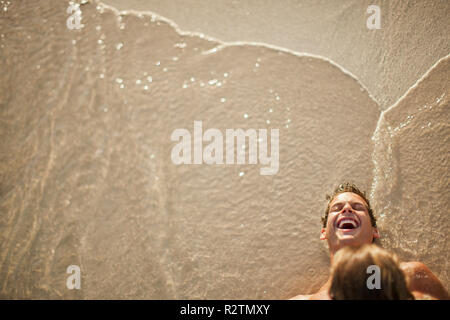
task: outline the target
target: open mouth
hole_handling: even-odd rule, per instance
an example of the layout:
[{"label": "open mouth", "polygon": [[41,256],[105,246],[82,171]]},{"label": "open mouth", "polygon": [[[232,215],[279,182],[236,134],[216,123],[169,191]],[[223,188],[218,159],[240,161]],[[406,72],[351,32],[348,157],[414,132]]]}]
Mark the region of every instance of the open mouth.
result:
[{"label": "open mouth", "polygon": [[352,217],[341,217],[337,220],[336,225],[336,226],[338,229],[349,230],[355,229],[359,227],[359,222],[356,218]]}]

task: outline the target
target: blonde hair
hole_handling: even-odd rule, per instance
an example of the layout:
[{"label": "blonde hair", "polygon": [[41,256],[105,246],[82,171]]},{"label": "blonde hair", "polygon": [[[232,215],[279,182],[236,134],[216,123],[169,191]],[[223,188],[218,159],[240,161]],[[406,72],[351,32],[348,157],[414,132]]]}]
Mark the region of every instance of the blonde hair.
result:
[{"label": "blonde hair", "polygon": [[[407,280],[399,265],[399,261],[396,255],[392,254],[376,245],[371,244],[367,244],[360,247],[354,247],[350,246],[340,249],[333,258],[333,264],[331,269],[332,281],[329,292],[332,299],[339,300],[405,300],[414,299],[414,297],[408,288]],[[371,265],[377,265],[380,269],[380,280],[381,288],[368,289],[367,280],[370,276],[367,272],[367,268]]]}]

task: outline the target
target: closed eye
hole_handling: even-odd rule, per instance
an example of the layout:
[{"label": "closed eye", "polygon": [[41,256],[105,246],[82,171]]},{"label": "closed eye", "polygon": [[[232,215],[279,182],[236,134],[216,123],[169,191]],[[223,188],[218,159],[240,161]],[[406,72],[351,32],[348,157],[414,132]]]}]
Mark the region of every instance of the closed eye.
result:
[{"label": "closed eye", "polygon": [[357,203],[353,205],[353,207],[355,210],[364,211],[366,207],[362,204],[358,203]]},{"label": "closed eye", "polygon": [[[360,203],[355,203],[351,204],[351,205],[354,210],[362,211],[364,211],[366,210],[366,206],[364,204]],[[336,203],[330,208],[330,212],[336,212],[342,210],[343,206],[344,208],[344,203]]]},{"label": "closed eye", "polygon": [[334,212],[339,211],[342,209],[343,205],[344,204],[336,204],[332,206],[330,210],[330,212]]}]

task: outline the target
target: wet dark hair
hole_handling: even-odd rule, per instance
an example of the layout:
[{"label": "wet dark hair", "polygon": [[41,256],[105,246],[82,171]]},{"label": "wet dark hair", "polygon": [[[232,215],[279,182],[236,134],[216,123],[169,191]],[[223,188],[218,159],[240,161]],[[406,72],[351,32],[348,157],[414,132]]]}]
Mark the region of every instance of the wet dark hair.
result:
[{"label": "wet dark hair", "polygon": [[363,198],[367,205],[368,212],[371,220],[372,227],[376,227],[376,219],[374,216],[373,211],[370,205],[370,203],[364,191],[361,191],[354,183],[344,182],[337,186],[334,190],[331,196],[329,195],[325,195],[328,202],[324,215],[322,218],[322,222],[323,228],[326,228],[327,221],[331,203],[336,196],[342,193],[351,192],[356,194]]}]

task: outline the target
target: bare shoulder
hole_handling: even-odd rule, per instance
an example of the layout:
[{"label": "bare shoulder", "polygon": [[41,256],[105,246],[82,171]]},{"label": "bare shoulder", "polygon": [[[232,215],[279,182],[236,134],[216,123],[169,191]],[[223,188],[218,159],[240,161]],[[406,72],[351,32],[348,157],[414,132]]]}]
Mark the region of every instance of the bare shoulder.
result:
[{"label": "bare shoulder", "polygon": [[290,300],[308,300],[310,299],[312,295],[298,295],[296,296],[295,296],[289,299]]},{"label": "bare shoulder", "polygon": [[328,288],[326,287],[313,294],[305,295],[298,295],[288,300],[331,300],[331,299],[328,293]]},{"label": "bare shoulder", "polygon": [[416,297],[422,295],[427,295],[437,299],[449,299],[449,296],[446,290],[438,278],[433,273],[424,263],[416,261],[410,262],[402,262],[400,266],[408,280],[409,289],[413,292]]},{"label": "bare shoulder", "polygon": [[420,280],[420,281],[424,281],[426,279],[429,281],[439,281],[438,279],[433,273],[424,263],[416,261],[412,261],[408,262],[404,262],[400,263],[400,267],[403,271],[409,280],[409,281],[416,282]]},{"label": "bare shoulder", "polygon": [[408,262],[401,262],[400,265],[401,269],[405,272],[431,272],[429,268],[423,263],[418,261],[410,261]]}]

